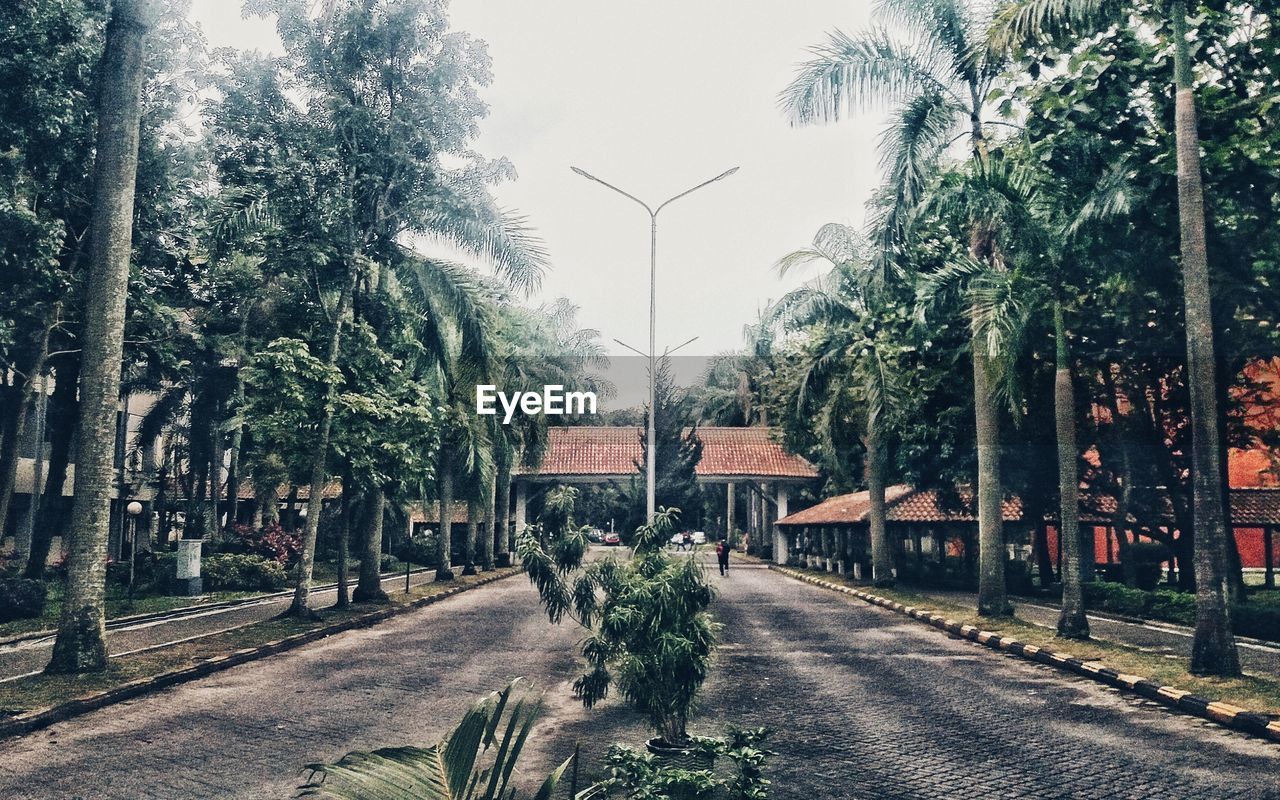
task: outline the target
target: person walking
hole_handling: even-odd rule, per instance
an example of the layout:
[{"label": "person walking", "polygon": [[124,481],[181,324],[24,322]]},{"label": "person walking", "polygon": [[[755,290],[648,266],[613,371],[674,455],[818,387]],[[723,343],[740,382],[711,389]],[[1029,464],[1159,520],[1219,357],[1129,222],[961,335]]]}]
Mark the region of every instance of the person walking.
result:
[{"label": "person walking", "polygon": [[716,545],[716,553],[721,577],[726,575],[729,568],[729,546],[727,540],[721,538]]}]

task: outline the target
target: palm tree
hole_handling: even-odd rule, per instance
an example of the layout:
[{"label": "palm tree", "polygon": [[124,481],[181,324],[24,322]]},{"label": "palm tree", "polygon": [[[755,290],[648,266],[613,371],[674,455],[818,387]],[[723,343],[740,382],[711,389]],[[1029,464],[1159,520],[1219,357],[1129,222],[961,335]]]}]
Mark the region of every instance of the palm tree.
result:
[{"label": "palm tree", "polygon": [[[1192,440],[1191,455],[1197,607],[1197,616],[1191,663],[1193,673],[1229,676],[1241,674],[1229,613],[1228,540],[1227,520],[1223,492],[1215,356],[1200,149],[1187,0],[1169,0],[1165,5],[1170,25],[1174,59],[1175,135],[1185,317]],[[1130,6],[1117,0],[1020,0],[1009,5],[993,30],[993,42],[1000,45],[1067,31],[1096,32],[1123,16]]]},{"label": "palm tree", "polygon": [[60,622],[47,672],[76,672],[105,669],[107,662],[104,601],[106,552],[110,526],[109,502],[114,473],[114,445],[119,392],[138,155],[146,35],[159,17],[156,0],[116,0],[111,10],[101,68],[89,275],[86,287],[76,471],[66,583]]},{"label": "palm tree", "polygon": [[[848,112],[880,102],[898,104],[882,142],[882,159],[888,168],[891,201],[881,227],[887,240],[885,254],[889,256],[932,173],[938,156],[955,142],[966,138],[973,160],[984,164],[988,157],[987,98],[1007,65],[1003,52],[987,46],[993,17],[986,4],[971,4],[961,0],[880,0],[879,13],[908,35],[898,40],[882,27],[852,37],[836,29],[825,43],[810,49],[812,58],[800,66],[796,77],[780,97],[780,104],[795,125],[837,122]],[[1010,612],[1005,586],[998,401],[992,375],[997,354],[991,353],[979,330],[976,309],[971,339],[978,457],[979,579],[978,612],[983,615],[1002,615]],[[977,220],[969,232],[969,255],[977,261],[991,262],[994,227]]]},{"label": "palm tree", "polygon": [[[371,800],[511,800],[519,796],[516,787],[509,787],[523,749],[542,709],[541,698],[534,697],[524,681],[519,678],[500,692],[494,692],[477,702],[441,741],[429,747],[392,747],[369,752],[351,752],[334,764],[310,764],[307,782],[299,788],[298,798],[327,798],[331,800]],[[545,778],[533,800],[551,800],[559,781],[574,757],[568,758]]]},{"label": "palm tree", "polygon": [[[858,232],[844,225],[829,224],[820,229],[810,248],[795,251],[778,260],[776,268],[781,276],[800,266],[823,260],[832,266],[824,276],[788,293],[771,309],[770,318],[793,329],[810,330],[813,334],[797,394],[796,413],[815,413],[826,421],[823,447],[834,450],[839,417],[851,411],[862,420],[864,452],[864,473],[869,495],[869,526],[872,560],[872,581],[877,585],[892,585],[894,578],[894,555],[886,530],[886,473],[884,433],[895,393],[894,372],[885,344],[877,334],[875,318],[881,310],[875,303],[890,303],[888,293],[872,290],[875,267]],[[856,398],[856,408],[845,407],[849,396]]]}]

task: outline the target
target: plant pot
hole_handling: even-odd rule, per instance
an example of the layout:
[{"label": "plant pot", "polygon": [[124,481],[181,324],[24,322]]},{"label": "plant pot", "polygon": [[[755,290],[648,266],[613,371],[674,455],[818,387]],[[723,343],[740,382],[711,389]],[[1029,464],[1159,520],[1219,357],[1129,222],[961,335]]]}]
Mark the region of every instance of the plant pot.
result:
[{"label": "plant pot", "polygon": [[654,737],[647,740],[646,745],[647,750],[653,755],[656,762],[662,766],[673,767],[690,770],[710,770],[714,765],[714,755],[703,750],[692,744],[681,746],[671,745],[658,737]]}]

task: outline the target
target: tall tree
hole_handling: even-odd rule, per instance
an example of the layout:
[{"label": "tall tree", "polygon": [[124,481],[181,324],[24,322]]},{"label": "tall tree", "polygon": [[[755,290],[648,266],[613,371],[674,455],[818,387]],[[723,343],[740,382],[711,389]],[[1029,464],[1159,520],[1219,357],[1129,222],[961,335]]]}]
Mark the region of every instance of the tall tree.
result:
[{"label": "tall tree", "polygon": [[[1173,55],[1174,124],[1183,292],[1191,430],[1191,465],[1197,605],[1197,616],[1190,669],[1199,674],[1236,675],[1241,672],[1230,622],[1228,564],[1229,531],[1224,496],[1221,436],[1219,423],[1212,295],[1208,261],[1200,139],[1187,0],[1168,0],[1157,4],[1159,14],[1164,14]],[[1024,0],[1010,5],[995,30],[995,40],[1005,43],[1052,33],[1096,31],[1131,12],[1129,4],[1114,0]]]},{"label": "tall tree", "polygon": [[114,473],[115,437],[130,255],[146,37],[158,14],[157,0],[115,0],[108,25],[99,90],[98,134],[94,173],[94,199],[80,377],[80,411],[71,537],[62,611],[48,672],[75,672],[105,668],[107,660],[104,605],[105,563],[110,521],[109,506]]},{"label": "tall tree", "polygon": [[[1007,64],[1002,52],[987,46],[993,14],[988,4],[973,4],[960,0],[884,0],[878,6],[882,15],[909,35],[899,41],[883,27],[852,37],[836,29],[824,44],[811,48],[812,59],[801,65],[791,85],[780,95],[780,105],[796,125],[837,122],[849,111],[878,102],[899,103],[883,142],[883,159],[889,169],[893,202],[881,228],[890,240],[898,237],[941,153],[959,135],[967,139],[972,158],[981,164],[988,158],[987,99]],[[978,467],[979,573],[978,612],[983,615],[1002,615],[1010,612],[1005,583],[1005,553],[1001,507],[999,403],[992,375],[998,358],[981,335],[975,309],[971,342]],[[969,257],[991,263],[995,230],[986,221],[976,220],[968,235]]]}]

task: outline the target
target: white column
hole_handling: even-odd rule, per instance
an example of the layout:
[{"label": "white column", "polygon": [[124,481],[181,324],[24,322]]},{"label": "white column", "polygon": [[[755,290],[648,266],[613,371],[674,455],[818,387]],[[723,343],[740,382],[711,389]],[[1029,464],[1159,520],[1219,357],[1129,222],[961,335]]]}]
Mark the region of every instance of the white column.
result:
[{"label": "white column", "polygon": [[[789,550],[789,536],[785,529],[775,524],[774,529],[773,560],[776,564],[786,564]],[[776,489],[777,519],[782,519],[788,515],[788,490],[786,484],[778,483]]]},{"label": "white column", "polygon": [[515,493],[516,497],[515,508],[515,527],[517,536],[523,533],[526,524],[527,502],[527,483],[518,480],[515,485]]}]

